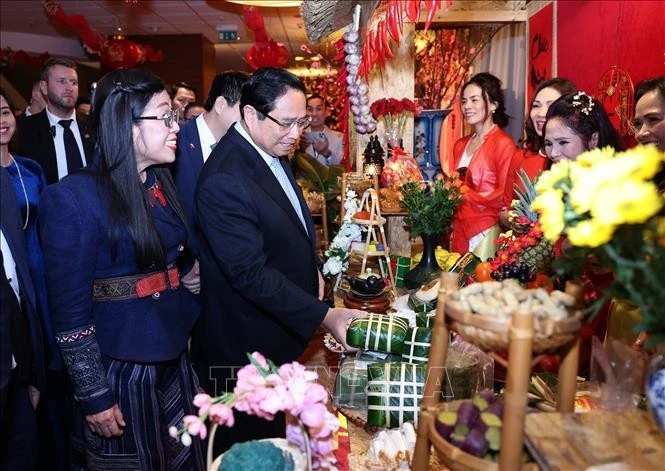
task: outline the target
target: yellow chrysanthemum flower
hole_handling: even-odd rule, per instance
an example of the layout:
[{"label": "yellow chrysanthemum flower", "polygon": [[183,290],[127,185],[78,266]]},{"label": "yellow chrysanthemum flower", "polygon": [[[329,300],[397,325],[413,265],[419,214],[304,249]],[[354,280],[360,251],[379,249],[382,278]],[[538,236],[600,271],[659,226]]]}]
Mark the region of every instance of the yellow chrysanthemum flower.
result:
[{"label": "yellow chrysanthemum flower", "polygon": [[592,199],[590,207],[592,216],[600,223],[608,225],[631,224],[643,223],[660,210],[663,205],[663,198],[658,191],[655,184],[630,178],[626,179],[615,186],[605,186],[599,189]]},{"label": "yellow chrysanthemum flower", "polygon": [[609,177],[605,172],[599,171],[594,167],[583,172],[580,172],[569,193],[570,197],[570,203],[575,212],[580,215],[589,211],[595,194],[599,192],[602,188],[607,186],[614,187],[617,183],[614,179]]},{"label": "yellow chrysanthemum flower", "polygon": [[564,193],[560,190],[549,190],[537,196],[532,203],[532,209],[540,213],[539,219],[544,236],[551,242],[558,240],[564,229],[564,215],[565,207],[562,198]]},{"label": "yellow chrysanthemum flower", "polygon": [[615,151],[612,147],[608,146],[602,149],[597,148],[583,153],[577,157],[576,161],[580,166],[585,167],[593,167],[606,161],[614,157]]},{"label": "yellow chrysanthemum flower", "polygon": [[568,228],[567,233],[568,238],[573,246],[584,247],[597,247],[610,241],[617,226],[602,224],[592,218],[588,220],[582,221],[575,225]]},{"label": "yellow chrysanthemum flower", "polygon": [[661,152],[654,146],[647,146],[641,145],[620,154],[620,161],[626,161],[627,170],[632,177],[644,180],[652,179],[659,169],[662,163],[665,159],[665,153]]},{"label": "yellow chrysanthemum flower", "polygon": [[566,160],[553,164],[550,170],[543,172],[538,178],[536,182],[535,187],[537,194],[540,194],[552,189],[563,180],[569,180],[570,171],[569,171],[571,162]]}]

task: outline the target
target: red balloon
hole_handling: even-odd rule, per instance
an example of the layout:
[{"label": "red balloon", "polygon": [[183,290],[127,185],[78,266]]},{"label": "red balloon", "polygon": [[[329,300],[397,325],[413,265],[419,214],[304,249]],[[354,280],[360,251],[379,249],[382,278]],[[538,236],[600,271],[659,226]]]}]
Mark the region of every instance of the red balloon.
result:
[{"label": "red balloon", "polygon": [[251,68],[255,70],[264,67],[284,67],[288,64],[289,54],[285,46],[270,39],[269,41],[262,43],[254,44],[248,51],[246,56],[247,61]]},{"label": "red balloon", "polygon": [[132,41],[122,38],[115,38],[108,41],[100,54],[100,61],[107,66],[113,69],[120,68],[130,68],[145,62],[146,56],[145,49],[140,45]]}]

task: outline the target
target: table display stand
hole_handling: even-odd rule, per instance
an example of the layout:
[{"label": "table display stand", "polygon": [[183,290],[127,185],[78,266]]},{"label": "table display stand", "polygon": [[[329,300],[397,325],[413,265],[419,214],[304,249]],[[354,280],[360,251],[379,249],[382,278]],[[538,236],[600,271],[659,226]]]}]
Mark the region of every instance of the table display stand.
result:
[{"label": "table display stand", "polygon": [[[329,245],[328,219],[326,199],[323,197],[320,212],[312,212],[311,215],[313,218],[320,217],[321,219],[322,237],[323,239],[320,243],[321,250],[324,251],[328,249]],[[315,226],[317,225],[315,222]]]},{"label": "table display stand", "polygon": [[366,234],[364,238],[363,249],[360,251],[354,250],[354,252],[362,254],[362,263],[360,273],[364,273],[366,269],[367,261],[369,257],[377,257],[385,259],[385,267],[379,263],[381,273],[384,278],[389,277],[393,290],[395,285],[392,270],[390,265],[389,250],[384,230],[385,218],[381,216],[381,212],[377,193],[374,188],[369,188],[363,194],[360,205],[360,211],[366,211],[369,215],[369,219],[352,218],[353,222],[366,228]]},{"label": "table display stand", "polygon": [[[507,362],[490,350],[490,354],[495,360],[505,364],[507,371],[504,405],[504,417],[498,466],[494,463],[462,453],[469,458],[466,463],[457,465],[454,460],[446,464],[453,469],[494,469],[515,471],[522,467],[522,456],[525,418],[527,407],[527,393],[531,367],[539,362],[543,355],[533,356],[533,352],[540,353],[555,351],[561,354],[562,359],[559,374],[559,384],[557,410],[564,413],[573,412],[579,356],[579,320],[577,316],[547,326],[548,332],[536,332],[540,337],[534,335],[534,318],[531,312],[522,311],[513,315],[510,321],[504,321],[507,325],[507,349],[509,353]],[[439,434],[435,427],[436,414],[440,407],[439,400],[444,382],[446,356],[449,344],[450,328],[454,326],[456,331],[463,322],[479,333],[479,337],[489,337],[501,331],[496,320],[469,313],[462,315],[446,305],[447,297],[458,288],[458,274],[450,272],[442,272],[428,365],[428,373],[424,389],[412,467],[413,471],[426,471],[433,444],[440,453],[445,453],[443,442],[447,443]],[[565,290],[576,298],[578,308],[582,297],[581,285],[568,284]],[[544,347],[538,343],[543,339],[557,338],[556,343]],[[468,335],[461,335],[468,341],[488,351],[482,342],[476,342]]]},{"label": "table display stand", "polygon": [[346,194],[348,190],[353,190],[359,195],[363,194],[369,187],[374,188],[378,195],[379,187],[378,176],[376,175],[369,177],[361,173],[350,172],[342,174],[341,185],[341,204],[339,216],[341,222],[344,218],[345,209],[344,204],[346,200]]}]

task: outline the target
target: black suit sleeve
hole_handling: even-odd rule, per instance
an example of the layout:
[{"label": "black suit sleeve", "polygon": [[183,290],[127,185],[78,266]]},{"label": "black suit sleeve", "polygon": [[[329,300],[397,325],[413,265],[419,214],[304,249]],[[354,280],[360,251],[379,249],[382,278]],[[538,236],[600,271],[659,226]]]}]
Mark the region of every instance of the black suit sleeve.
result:
[{"label": "black suit sleeve", "polygon": [[[309,260],[306,255],[297,253],[292,247],[302,247],[302,252],[311,250],[305,240],[289,227],[294,227],[290,221],[281,219],[283,227],[278,227],[279,218],[262,207],[262,201],[251,193],[246,182],[230,174],[214,173],[200,182],[197,199],[197,215],[203,215],[198,222],[204,238],[210,246],[215,262],[228,280],[233,289],[248,302],[263,312],[276,317],[305,338],[309,338],[325,316],[328,306],[296,284],[284,272],[293,269],[315,270],[312,256],[311,266],[296,260]],[[278,263],[267,258],[266,253],[274,253],[280,244],[287,253],[275,255],[293,260],[290,267],[284,262]],[[273,248],[266,250],[267,245]]]}]

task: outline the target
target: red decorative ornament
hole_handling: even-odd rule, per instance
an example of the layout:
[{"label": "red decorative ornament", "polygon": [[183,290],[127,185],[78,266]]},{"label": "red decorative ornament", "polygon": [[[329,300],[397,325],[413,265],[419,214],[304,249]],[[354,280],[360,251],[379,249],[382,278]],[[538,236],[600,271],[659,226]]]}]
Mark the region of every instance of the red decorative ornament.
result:
[{"label": "red decorative ornament", "polygon": [[251,68],[255,70],[264,67],[284,67],[288,64],[289,54],[285,46],[281,43],[275,42],[267,33],[265,26],[263,17],[258,8],[245,6],[243,9],[243,15],[246,26],[253,32],[255,44],[248,50],[246,56],[247,62]]},{"label": "red decorative ornament", "polygon": [[288,64],[289,54],[284,44],[278,43],[271,39],[270,38],[267,42],[254,44],[248,51],[246,56],[248,64],[254,69],[265,67],[284,67]]},{"label": "red decorative ornament", "polygon": [[151,46],[137,43],[126,39],[122,36],[114,36],[109,40],[101,33],[91,29],[85,17],[81,15],[67,15],[61,5],[51,1],[45,1],[44,6],[46,14],[57,23],[75,29],[85,49],[92,54],[99,54],[101,62],[109,68],[130,68],[142,64],[147,60],[153,62],[159,62],[163,60],[163,55],[161,51],[154,51]]},{"label": "red decorative ornament", "polygon": [[127,40],[122,36],[114,36],[108,43],[107,47],[102,50],[100,54],[100,60],[103,64],[112,69],[121,68],[130,68],[145,62],[146,56],[144,48],[132,41]]}]

